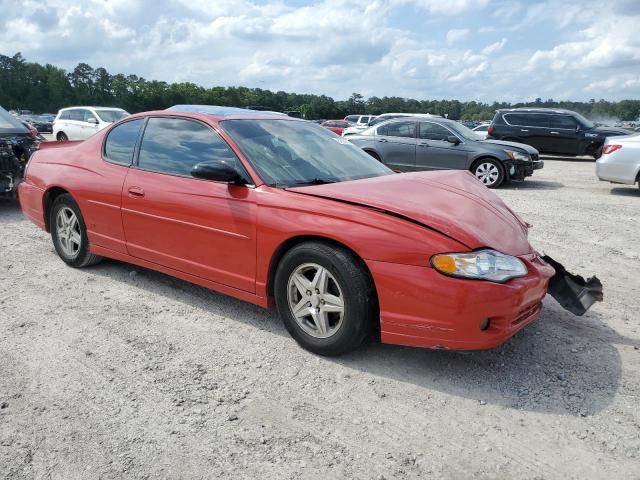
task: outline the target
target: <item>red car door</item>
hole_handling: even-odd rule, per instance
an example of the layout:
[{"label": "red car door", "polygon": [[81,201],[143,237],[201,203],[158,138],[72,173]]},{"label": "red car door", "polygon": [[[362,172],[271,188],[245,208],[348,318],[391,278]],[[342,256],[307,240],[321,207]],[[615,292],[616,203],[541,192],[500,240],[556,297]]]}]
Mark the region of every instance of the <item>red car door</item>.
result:
[{"label": "red car door", "polygon": [[126,176],[122,197],[122,217],[128,252],[133,256],[249,292],[255,292],[256,256],[256,208],[255,193],[252,188],[198,179],[189,176],[194,165],[200,162],[222,157],[239,162],[229,147],[209,126],[194,120],[169,117],[153,117],[148,120],[140,146],[137,161]]}]

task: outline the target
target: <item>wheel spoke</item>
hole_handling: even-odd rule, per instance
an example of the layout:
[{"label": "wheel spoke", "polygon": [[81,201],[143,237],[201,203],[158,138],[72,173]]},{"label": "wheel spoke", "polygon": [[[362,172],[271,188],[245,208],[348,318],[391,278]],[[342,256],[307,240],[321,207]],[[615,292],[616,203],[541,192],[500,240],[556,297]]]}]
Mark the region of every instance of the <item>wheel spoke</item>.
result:
[{"label": "wheel spoke", "polygon": [[294,316],[299,319],[309,315],[310,313],[308,302],[307,298],[302,298],[292,309]]},{"label": "wheel spoke", "polygon": [[344,304],[342,298],[329,294],[323,295],[323,299],[325,303],[322,308],[326,312],[344,313]]},{"label": "wheel spoke", "polygon": [[73,230],[69,236],[69,239],[72,244],[73,243],[79,247],[81,243],[81,237],[79,233]]},{"label": "wheel spoke", "polygon": [[306,296],[307,292],[311,290],[312,286],[308,279],[300,272],[296,272],[292,278],[294,284],[302,296]]},{"label": "wheel spoke", "polygon": [[311,286],[315,289],[321,294],[325,293],[327,289],[328,277],[326,269],[319,267],[317,270],[312,282]]},{"label": "wheel spoke", "polygon": [[319,311],[316,309],[312,311],[312,316],[317,329],[319,334],[324,336],[328,333],[329,327],[329,321],[327,313],[323,311]]}]

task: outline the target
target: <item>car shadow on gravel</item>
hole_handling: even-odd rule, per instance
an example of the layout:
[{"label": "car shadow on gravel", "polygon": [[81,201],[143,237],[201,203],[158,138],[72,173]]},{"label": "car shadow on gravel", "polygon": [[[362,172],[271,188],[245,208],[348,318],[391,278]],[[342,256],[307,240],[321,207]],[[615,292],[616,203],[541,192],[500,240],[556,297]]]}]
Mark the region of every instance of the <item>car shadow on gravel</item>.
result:
[{"label": "car shadow on gravel", "polygon": [[4,225],[10,223],[15,223],[25,220],[23,215],[19,204],[17,200],[11,199],[6,199],[0,198],[0,225]]},{"label": "car shadow on gravel", "polygon": [[640,189],[636,186],[630,186],[626,188],[624,187],[620,187],[612,188],[609,192],[613,195],[629,197],[636,197],[640,198]]},{"label": "car shadow on gravel", "polygon": [[500,190],[557,190],[566,186],[562,183],[553,181],[541,180],[530,180],[528,179],[524,181],[514,181],[507,183],[503,184],[500,188]]},{"label": "car shadow on gravel", "polygon": [[[467,353],[405,347],[369,342],[354,352],[341,357],[326,359],[348,368],[379,377],[411,384],[428,391],[437,391],[507,408],[536,411],[553,414],[579,416],[594,414],[610,405],[620,385],[621,361],[616,345],[633,345],[632,340],[621,336],[605,325],[597,312],[591,311],[583,317],[576,317],[564,311],[552,300],[547,299],[540,319],[497,349]],[[276,313],[161,273],[113,260],[106,260],[88,270],[93,274],[136,286],[152,293],[216,315],[221,315],[263,331],[290,338]],[[393,389],[386,395],[392,397]]]},{"label": "car shadow on gravel", "polygon": [[621,336],[602,321],[599,314],[593,311],[582,317],[576,317],[563,310],[552,300],[547,299],[540,319],[498,348],[493,350],[462,353],[371,344],[336,361],[348,367],[381,377],[414,384],[427,392],[434,390],[474,400],[481,404],[493,404],[508,408],[571,416],[586,416],[599,412],[611,404],[620,384],[622,372],[618,345],[638,345],[633,340]]}]

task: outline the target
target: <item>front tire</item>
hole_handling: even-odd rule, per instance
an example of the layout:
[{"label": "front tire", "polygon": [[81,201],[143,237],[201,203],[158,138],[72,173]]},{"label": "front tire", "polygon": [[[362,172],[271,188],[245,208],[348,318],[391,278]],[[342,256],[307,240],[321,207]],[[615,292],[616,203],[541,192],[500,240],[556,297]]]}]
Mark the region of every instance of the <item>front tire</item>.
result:
[{"label": "front tire", "polygon": [[376,292],[367,270],[359,259],[352,253],[345,249],[320,242],[308,242],[296,246],[285,254],[276,271],[274,291],[278,312],[291,336],[304,348],[317,354],[329,356],[337,356],[357,348],[372,329],[378,313],[378,308]]},{"label": "front tire", "polygon": [[472,173],[486,186],[489,188],[496,188],[502,184],[505,177],[504,168],[500,162],[492,159],[481,159],[475,163],[472,169]]},{"label": "front tire", "polygon": [[69,139],[67,135],[63,132],[59,132],[56,137],[57,141],[68,141]]},{"label": "front tire", "polygon": [[50,227],[53,244],[56,251],[62,260],[68,265],[76,268],[80,268],[92,265],[99,262],[102,258],[91,253],[89,249],[89,243],[86,229],[86,225],[80,210],[77,204],[71,195],[64,194],[57,197],[52,206],[50,214]]}]

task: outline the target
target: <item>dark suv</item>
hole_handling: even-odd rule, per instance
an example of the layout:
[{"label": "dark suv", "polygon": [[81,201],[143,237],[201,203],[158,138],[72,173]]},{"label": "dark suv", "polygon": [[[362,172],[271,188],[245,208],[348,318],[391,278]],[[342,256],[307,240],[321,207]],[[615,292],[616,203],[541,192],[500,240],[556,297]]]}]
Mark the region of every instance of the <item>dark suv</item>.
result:
[{"label": "dark suv", "polygon": [[524,143],[534,147],[541,153],[575,156],[589,155],[599,158],[606,137],[632,134],[628,130],[610,127],[598,126],[578,113],[567,110],[540,108],[517,108],[497,110],[488,131],[488,139],[505,140]]}]

